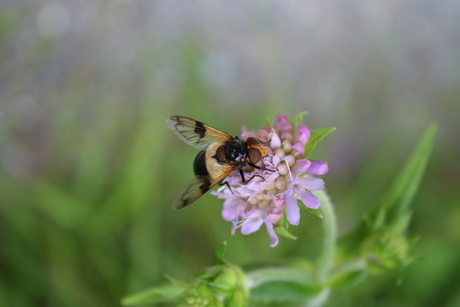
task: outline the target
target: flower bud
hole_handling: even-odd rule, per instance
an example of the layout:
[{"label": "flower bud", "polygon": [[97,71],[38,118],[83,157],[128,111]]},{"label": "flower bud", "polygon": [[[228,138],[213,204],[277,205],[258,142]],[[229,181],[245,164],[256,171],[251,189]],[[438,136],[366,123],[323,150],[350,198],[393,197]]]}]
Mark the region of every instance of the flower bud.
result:
[{"label": "flower bud", "polygon": [[293,156],[298,159],[302,158],[302,155],[303,157],[305,151],[304,150],[304,145],[300,143],[295,143],[293,146]]},{"label": "flower bud", "polygon": [[269,139],[268,137],[268,133],[269,135],[268,131],[262,129],[258,131],[257,130],[256,137],[260,140],[267,140]]},{"label": "flower bud", "polygon": [[297,132],[294,138],[294,143],[301,143],[304,145],[306,144],[310,137],[310,132],[307,126],[303,125],[302,125],[297,128]]},{"label": "flower bud", "polygon": [[409,248],[410,246],[406,238],[400,232],[389,229],[377,231],[364,241],[362,245],[362,253],[371,271],[375,273],[378,273],[386,271],[395,271],[401,269],[409,264],[413,259],[409,252]]},{"label": "flower bud", "polygon": [[285,189],[287,184],[286,180],[282,177],[278,177],[275,181],[275,187],[279,190],[283,190]]},{"label": "flower bud", "polygon": [[285,151],[283,149],[279,148],[278,148],[274,150],[274,154],[278,156],[280,160],[284,158],[285,154]]},{"label": "flower bud", "polygon": [[278,135],[276,134],[270,133],[272,134],[269,134],[270,139],[271,139],[270,143],[270,147],[276,151],[276,149],[280,148],[281,144],[281,141]]},{"label": "flower bud", "polygon": [[282,144],[281,148],[287,153],[289,153],[290,152],[292,148],[292,144],[291,142],[287,140],[283,140],[282,143]]},{"label": "flower bud", "polygon": [[194,287],[187,290],[183,293],[181,298],[176,306],[181,307],[223,307],[223,304],[217,298],[214,294],[213,291],[206,286],[201,284],[199,284]]},{"label": "flower bud", "polygon": [[292,167],[295,163],[296,162],[296,158],[292,155],[286,155],[284,159],[284,160],[288,165],[289,163],[289,167],[291,167],[292,169]]},{"label": "flower bud", "polygon": [[274,129],[279,131],[282,132],[288,132],[292,133],[293,128],[291,124],[290,125],[289,120],[286,115],[282,114],[278,115],[277,114],[274,125]]},{"label": "flower bud", "polygon": [[291,142],[293,142],[293,138],[294,139],[291,133],[287,132],[283,132],[280,137],[283,140],[287,140]]},{"label": "flower bud", "polygon": [[284,163],[280,163],[282,164],[278,165],[277,170],[278,168],[278,173],[282,176],[286,175],[288,172],[288,166]]},{"label": "flower bud", "polygon": [[237,285],[237,277],[234,271],[235,270],[229,269],[231,268],[227,268],[221,271],[223,272],[217,276],[212,283],[212,286],[225,294],[226,294],[234,290]]}]

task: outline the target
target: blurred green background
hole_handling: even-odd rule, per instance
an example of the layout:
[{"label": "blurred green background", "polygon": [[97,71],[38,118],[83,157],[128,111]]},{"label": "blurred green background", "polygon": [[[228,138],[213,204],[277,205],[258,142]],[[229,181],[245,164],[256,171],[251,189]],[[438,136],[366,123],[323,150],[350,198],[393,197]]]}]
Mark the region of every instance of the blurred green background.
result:
[{"label": "blurred green background", "polygon": [[346,232],[375,204],[431,122],[439,124],[437,141],[421,187],[413,204],[414,216],[410,234],[422,237],[415,249],[420,258],[402,273],[374,277],[354,289],[334,293],[326,306],[460,306],[460,145],[460,3],[446,0],[432,1],[407,0],[399,1],[242,1],[182,1],[172,0],[138,1],[3,0],[0,4],[0,306],[117,306],[121,298],[163,281],[165,272],[182,280],[215,263],[214,252],[224,239],[229,241],[227,257],[233,263],[244,264],[256,261],[279,261],[296,257],[317,257],[321,234],[321,221],[304,211],[300,226],[289,229],[300,238],[294,242],[283,238],[277,248],[270,248],[266,230],[247,236],[230,234],[230,224],[221,219],[222,201],[208,194],[187,209],[176,211],[171,208],[176,196],[193,176],[192,165],[196,150],[181,142],[165,125],[166,117],[177,114],[193,117],[237,136],[242,124],[256,130],[280,112],[292,116],[305,109],[311,113],[304,119],[309,128],[338,128],[313,152],[313,158],[327,161],[331,169],[324,179],[337,211],[340,233]]}]

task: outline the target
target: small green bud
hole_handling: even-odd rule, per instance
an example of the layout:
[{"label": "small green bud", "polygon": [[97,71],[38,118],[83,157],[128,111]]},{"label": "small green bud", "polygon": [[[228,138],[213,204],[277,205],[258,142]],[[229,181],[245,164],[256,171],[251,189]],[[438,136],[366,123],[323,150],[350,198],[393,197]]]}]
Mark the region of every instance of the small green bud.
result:
[{"label": "small green bud", "polygon": [[364,241],[362,245],[362,254],[371,272],[376,273],[380,273],[386,271],[394,271],[402,269],[410,263],[414,259],[410,253],[410,249],[411,245],[409,241],[401,232],[389,229],[374,232],[371,236]]},{"label": "small green bud", "polygon": [[218,275],[210,285],[217,290],[223,292],[223,294],[227,294],[231,292],[233,292],[236,287],[237,283],[237,277],[234,271],[230,268],[225,268],[220,275]]},{"label": "small green bud", "polygon": [[178,307],[223,307],[223,304],[217,298],[214,294],[213,291],[204,285],[199,284],[185,291],[181,296],[180,301],[175,305]]}]

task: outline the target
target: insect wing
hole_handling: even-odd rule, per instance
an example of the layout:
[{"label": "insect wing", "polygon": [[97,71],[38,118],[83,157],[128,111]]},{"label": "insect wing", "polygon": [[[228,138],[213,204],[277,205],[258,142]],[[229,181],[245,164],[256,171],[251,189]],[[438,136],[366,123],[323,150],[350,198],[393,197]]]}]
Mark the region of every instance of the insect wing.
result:
[{"label": "insect wing", "polygon": [[214,142],[220,142],[234,139],[231,136],[221,131],[201,122],[187,117],[181,116],[172,116],[166,120],[168,127],[181,139],[188,144],[200,150],[204,149]]},{"label": "insect wing", "polygon": [[219,165],[220,168],[213,173],[213,178],[209,175],[203,176],[197,176],[193,179],[176,200],[173,206],[174,209],[180,209],[185,207],[192,203],[200,197],[215,185],[220,182],[228,176],[231,172],[235,170],[234,166],[228,165]]}]

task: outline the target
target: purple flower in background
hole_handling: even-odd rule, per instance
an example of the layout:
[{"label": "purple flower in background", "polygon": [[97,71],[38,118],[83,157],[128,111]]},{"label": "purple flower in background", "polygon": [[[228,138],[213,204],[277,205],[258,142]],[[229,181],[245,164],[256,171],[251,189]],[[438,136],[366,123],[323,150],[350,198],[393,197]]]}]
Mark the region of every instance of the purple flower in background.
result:
[{"label": "purple flower in background", "polygon": [[279,243],[275,228],[280,226],[280,222],[284,215],[290,224],[298,226],[300,218],[300,209],[298,205],[313,209],[318,209],[321,201],[311,192],[324,189],[324,181],[311,175],[324,175],[328,170],[327,164],[321,161],[311,161],[304,158],[305,146],[310,138],[310,132],[307,126],[303,125],[293,128],[286,115],[278,115],[272,128],[268,126],[254,132],[248,132],[243,126],[241,138],[255,137],[264,143],[268,154],[263,160],[263,167],[246,175],[250,177],[257,175],[248,182],[243,183],[239,174],[235,172],[226,178],[231,190],[225,185],[220,190],[210,192],[224,200],[222,215],[224,219],[233,223],[232,234],[240,227],[242,234],[249,234],[258,230],[264,223],[271,239],[270,246],[274,247]]}]

